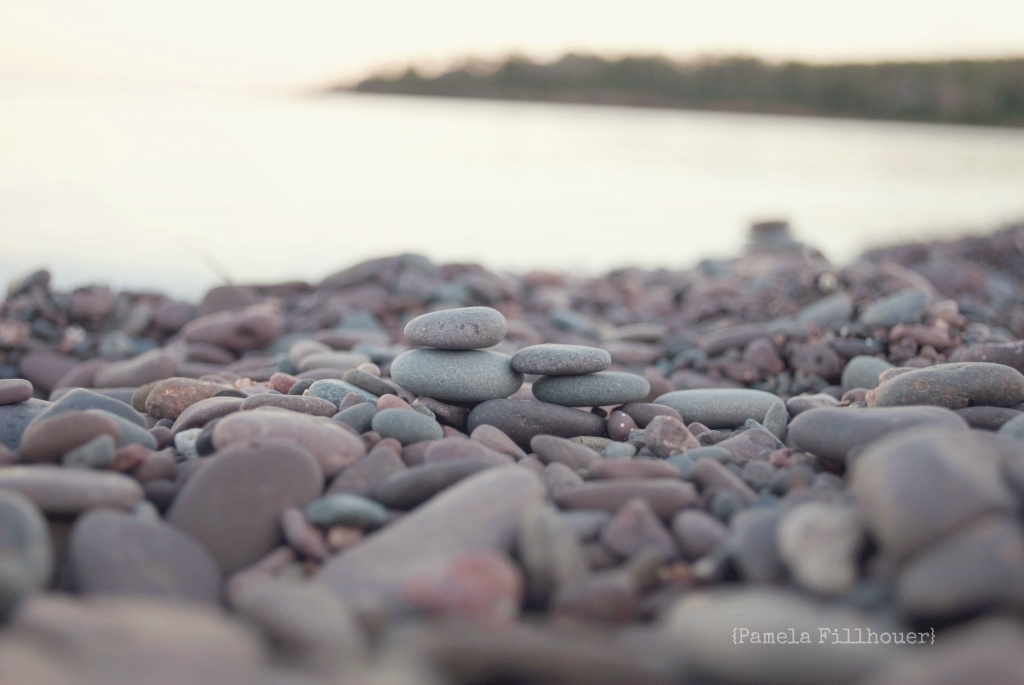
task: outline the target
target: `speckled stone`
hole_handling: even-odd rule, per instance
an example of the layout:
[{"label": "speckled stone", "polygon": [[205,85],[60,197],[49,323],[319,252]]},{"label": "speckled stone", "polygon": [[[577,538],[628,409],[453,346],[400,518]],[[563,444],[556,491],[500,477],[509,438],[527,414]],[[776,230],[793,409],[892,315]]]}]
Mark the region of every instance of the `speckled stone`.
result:
[{"label": "speckled stone", "polygon": [[312,455],[303,448],[277,440],[244,440],[227,446],[185,482],[166,516],[167,521],[199,542],[214,558],[221,573],[230,574],[256,561],[280,543],[279,517],[288,507],[302,507],[319,495],[322,489],[323,475]]},{"label": "speckled stone", "polygon": [[557,344],[540,344],[521,348],[512,357],[512,365],[515,370],[525,374],[548,375],[555,376],[588,374],[608,370],[612,361],[610,353],[600,348],[579,345]]},{"label": "speckled stone", "polygon": [[521,387],[523,378],[521,374],[513,369],[508,355],[495,352],[479,350],[446,350],[420,349],[403,352],[392,363],[390,371],[393,380],[404,389],[412,393],[451,402],[477,402],[508,397]]},{"label": "speckled stone", "polygon": [[487,307],[466,307],[426,313],[413,319],[405,326],[404,333],[406,340],[411,344],[416,346],[449,350],[478,350],[496,345],[503,340],[507,331],[507,324],[503,315],[497,310]]},{"label": "speckled stone", "polygon": [[655,416],[644,430],[646,446],[657,457],[666,458],[699,447],[700,443],[690,432],[683,422],[671,416]]},{"label": "speckled stone", "polygon": [[20,403],[31,399],[33,394],[33,386],[28,380],[22,379],[0,379],[0,406]]},{"label": "speckled stone", "polygon": [[229,387],[223,384],[204,381],[188,378],[174,377],[162,381],[156,385],[147,397],[145,405],[147,413],[158,418],[176,419],[185,409],[199,401],[213,397]]},{"label": "speckled stone", "polygon": [[985,362],[961,362],[935,365],[901,374],[886,381],[875,391],[874,404],[878,407],[922,404],[942,406],[952,409],[959,409],[970,405],[1011,406],[1024,402],[1024,375],[1009,366]]},{"label": "speckled stone", "polygon": [[532,387],[533,394],[540,401],[568,407],[587,407],[616,405],[643,400],[650,391],[650,384],[644,377],[629,373],[604,371],[590,374],[570,376],[546,376],[536,381]]},{"label": "speckled stone", "polygon": [[440,425],[433,419],[418,412],[404,409],[393,408],[377,411],[371,422],[371,429],[384,437],[395,438],[403,445],[429,440],[439,440],[444,436]]},{"label": "speckled stone", "polygon": [[683,418],[686,423],[698,422],[712,429],[735,428],[742,425],[750,418],[762,424],[772,407],[779,406],[785,412],[784,402],[777,396],[764,391],[745,389],[695,389],[670,392],[656,399],[654,403],[675,409]]},{"label": "speckled stone", "polygon": [[215,604],[219,602],[221,578],[213,559],[200,544],[177,529],[158,520],[147,520],[122,512],[106,509],[95,509],[77,519],[72,530],[69,547],[69,559],[76,588],[85,594],[107,594],[148,595],[169,598],[178,598]]},{"label": "speckled stone", "polygon": [[530,400],[497,399],[482,403],[472,410],[467,421],[467,429],[471,431],[482,425],[491,425],[502,431],[520,447],[525,450],[530,448],[530,440],[536,435],[545,434],[568,438],[583,435],[603,436],[605,432],[605,419],[595,414],[568,407]]},{"label": "speckled stone", "polygon": [[144,417],[130,405],[92,390],[81,388],[75,388],[50,405],[46,410],[37,420],[48,418],[64,412],[95,409],[100,409],[121,417],[146,429],[147,423]]},{"label": "speckled stone", "polygon": [[43,466],[15,466],[0,469],[0,490],[5,488],[19,492],[34,503],[46,514],[75,515],[95,507],[110,507],[130,509],[143,499],[143,490],[137,481],[123,474]]}]

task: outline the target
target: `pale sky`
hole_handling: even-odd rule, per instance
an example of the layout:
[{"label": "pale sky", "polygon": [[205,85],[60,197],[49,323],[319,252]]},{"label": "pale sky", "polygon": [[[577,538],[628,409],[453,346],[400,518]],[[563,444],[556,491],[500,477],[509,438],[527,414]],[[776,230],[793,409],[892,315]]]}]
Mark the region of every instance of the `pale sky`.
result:
[{"label": "pale sky", "polygon": [[516,52],[548,59],[569,50],[616,54],[658,52],[680,57],[741,52],[773,58],[794,58],[818,61],[1011,56],[1024,55],[1024,0],[649,0],[89,0],[0,0],[0,78],[137,81],[265,86],[317,86],[337,79],[355,79],[373,70],[415,62],[444,65],[461,56],[501,57]]}]

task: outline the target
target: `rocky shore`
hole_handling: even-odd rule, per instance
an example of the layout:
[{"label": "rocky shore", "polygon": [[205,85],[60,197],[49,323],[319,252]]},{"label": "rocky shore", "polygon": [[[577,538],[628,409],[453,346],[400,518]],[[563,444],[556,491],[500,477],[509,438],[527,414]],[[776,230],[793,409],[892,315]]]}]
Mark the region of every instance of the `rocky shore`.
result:
[{"label": "rocky shore", "polygon": [[743,255],[676,270],[623,269],[595,278],[540,272],[501,275],[472,264],[437,265],[415,254],[378,259],[336,273],[320,282],[216,287],[196,304],[152,292],[114,292],[102,286],[55,292],[45,270],[11,283],[0,311],[0,683],[67,684],[209,683],[466,685],[481,683],[623,684],[842,683],[873,685],[1019,682],[1024,660],[1024,226],[1008,227],[989,236],[881,249],[841,268],[791,238],[783,224],[755,225]]}]

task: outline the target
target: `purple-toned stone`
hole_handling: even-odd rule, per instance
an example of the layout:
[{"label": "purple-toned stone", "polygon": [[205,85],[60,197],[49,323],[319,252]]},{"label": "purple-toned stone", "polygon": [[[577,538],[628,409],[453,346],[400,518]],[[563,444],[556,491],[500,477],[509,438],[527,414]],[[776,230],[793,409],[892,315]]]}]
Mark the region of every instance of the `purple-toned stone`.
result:
[{"label": "purple-toned stone", "polygon": [[505,337],[507,326],[504,316],[497,310],[487,307],[466,307],[427,313],[414,318],[405,326],[404,333],[406,339],[411,345],[449,350],[478,350],[496,345]]},{"label": "purple-toned stone", "polygon": [[491,425],[502,431],[522,449],[529,449],[530,441],[535,435],[545,434],[568,438],[583,435],[602,436],[605,431],[605,419],[595,414],[568,407],[530,400],[497,399],[482,403],[473,409],[467,422],[467,427],[471,432],[481,425]]},{"label": "purple-toned stone", "polygon": [[603,529],[600,539],[605,546],[622,558],[629,558],[641,553],[650,552],[667,561],[678,554],[676,544],[647,501],[642,498],[632,498],[620,507],[613,517]]},{"label": "purple-toned stone", "polygon": [[330,401],[320,398],[309,396],[298,396],[279,394],[263,393],[246,397],[239,407],[242,411],[254,409],[265,406],[271,406],[313,416],[331,417],[337,413],[337,407]]},{"label": "purple-toned stone", "polygon": [[557,505],[564,509],[593,509],[611,512],[617,511],[629,500],[637,497],[645,499],[659,517],[667,520],[683,509],[697,506],[699,502],[697,490],[690,483],[663,479],[637,480],[625,479],[585,483],[577,487],[559,493],[553,497]]},{"label": "purple-toned stone", "polygon": [[35,504],[46,514],[73,515],[98,507],[111,507],[123,509],[130,509],[143,499],[143,489],[137,481],[119,473],[60,468],[48,466],[14,466],[0,469],[0,489],[5,488],[19,492]]},{"label": "purple-toned stone", "polygon": [[33,392],[33,388],[32,383],[24,379],[0,379],[0,406],[22,403],[32,398]]},{"label": "purple-toned stone", "polygon": [[512,356],[512,367],[523,374],[548,375],[577,375],[593,373],[608,370],[613,359],[609,352],[601,348],[578,345],[554,344],[541,344],[521,348]]}]

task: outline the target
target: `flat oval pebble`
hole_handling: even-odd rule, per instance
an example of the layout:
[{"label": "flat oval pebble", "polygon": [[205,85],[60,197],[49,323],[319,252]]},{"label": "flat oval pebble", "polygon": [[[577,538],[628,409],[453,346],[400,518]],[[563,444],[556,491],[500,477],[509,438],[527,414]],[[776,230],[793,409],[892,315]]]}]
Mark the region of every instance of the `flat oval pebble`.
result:
[{"label": "flat oval pebble", "polygon": [[303,510],[306,519],[312,524],[326,528],[337,525],[356,528],[363,530],[373,530],[386,524],[388,520],[388,510],[377,502],[357,495],[349,494],[332,494],[312,500]]},{"label": "flat oval pebble", "polygon": [[1008,407],[1024,402],[1024,374],[1009,366],[986,362],[959,362],[936,365],[903,373],[884,382],[875,392],[875,406],[934,405],[957,409],[973,405]]},{"label": "flat oval pebble", "polygon": [[605,419],[595,414],[568,407],[530,400],[495,399],[480,404],[471,411],[467,421],[467,429],[472,432],[481,425],[491,425],[503,432],[523,450],[530,449],[530,441],[535,435],[544,434],[567,438],[583,435],[604,436],[606,424]]},{"label": "flat oval pebble", "polygon": [[404,352],[393,360],[390,370],[391,376],[398,385],[412,393],[451,402],[477,402],[508,397],[522,386],[523,376],[512,368],[509,355],[490,351],[476,350],[457,351],[434,349],[420,349]]},{"label": "flat oval pebble", "polygon": [[148,395],[145,404],[147,413],[158,418],[165,418],[174,420],[190,406],[202,400],[213,397],[229,387],[223,384],[204,381],[188,378],[174,377],[159,382]]},{"label": "flat oval pebble", "polygon": [[474,460],[445,461],[418,465],[400,471],[384,479],[372,489],[370,496],[388,508],[406,510],[416,507],[458,482],[479,472],[497,466],[492,461]]},{"label": "flat oval pebble", "polygon": [[9,450],[13,450],[17,448],[27,427],[35,420],[46,413],[52,405],[47,401],[32,399],[20,403],[7,405],[0,405],[0,446]]},{"label": "flat oval pebble", "polygon": [[365,446],[358,436],[330,419],[265,407],[257,410],[234,413],[220,419],[213,430],[213,444],[219,450],[237,442],[248,442],[252,440],[272,439],[290,442],[308,451],[317,461],[325,477],[331,477],[343,468],[365,454]]},{"label": "flat oval pebble", "polygon": [[764,391],[747,389],[695,389],[670,392],[657,398],[654,403],[672,408],[678,412],[686,423],[698,422],[712,429],[735,428],[742,425],[750,418],[762,424],[772,407],[779,406],[785,414],[785,404],[778,396]]},{"label": "flat oval pebble", "polygon": [[893,364],[877,357],[865,355],[858,355],[849,360],[844,367],[841,376],[841,387],[844,391],[856,388],[874,389],[880,384],[879,375],[886,370],[895,368]]},{"label": "flat oval pebble", "polygon": [[434,419],[415,411],[395,408],[377,411],[371,422],[371,429],[384,437],[395,438],[403,445],[429,440],[439,440],[444,436],[440,425]]},{"label": "flat oval pebble", "polygon": [[86,594],[112,594],[145,595],[192,600],[214,604],[219,603],[221,577],[213,558],[199,543],[179,530],[158,520],[147,520],[122,512],[106,509],[95,509],[77,519],[72,530],[69,547],[69,561],[77,589]]},{"label": "flat oval pebble", "polygon": [[432,441],[424,453],[424,464],[448,461],[475,460],[491,462],[497,465],[510,465],[516,462],[511,456],[492,449],[481,443],[458,436]]},{"label": "flat oval pebble", "polygon": [[201,428],[213,420],[241,410],[244,399],[235,397],[219,397],[215,396],[196,402],[185,409],[174,421],[171,427],[172,432],[176,434],[194,428]]},{"label": "flat oval pebble", "polygon": [[530,448],[545,465],[553,462],[563,464],[574,470],[585,469],[603,460],[601,455],[592,449],[564,438],[544,434],[534,436],[530,442]]},{"label": "flat oval pebble", "polygon": [[644,377],[629,373],[604,371],[590,374],[573,376],[546,376],[536,381],[532,387],[533,394],[540,401],[568,407],[591,407],[623,404],[644,399],[650,391],[650,384]]},{"label": "flat oval pebble", "polygon": [[130,509],[143,499],[143,489],[137,481],[123,474],[44,466],[17,466],[0,468],[0,489],[6,488],[19,492],[35,504],[46,514],[66,514],[75,515],[95,507],[110,507]]},{"label": "flat oval pebble", "polygon": [[504,316],[497,310],[487,307],[465,307],[431,312],[415,317],[405,326],[404,333],[406,340],[411,344],[416,346],[449,350],[478,350],[496,345],[503,340],[507,331],[507,324]]},{"label": "flat oval pebble", "polygon": [[100,409],[121,417],[146,429],[147,423],[143,415],[126,403],[92,390],[81,388],[75,388],[52,403],[38,419],[41,420],[64,412],[95,409]]},{"label": "flat oval pebble", "polygon": [[120,438],[121,432],[119,425],[112,418],[93,414],[85,411],[71,411],[33,422],[24,432],[18,451],[22,461],[32,463],[57,461],[64,453],[101,435],[108,435],[114,438]]},{"label": "flat oval pebble", "polygon": [[553,498],[556,504],[563,509],[592,509],[616,513],[628,500],[639,497],[646,500],[656,514],[663,519],[669,519],[682,509],[697,506],[699,499],[696,488],[690,483],[664,479],[624,479],[596,482],[589,482],[556,494]]},{"label": "flat oval pebble", "polygon": [[0,379],[0,405],[9,405],[24,402],[32,398],[33,394],[33,386],[28,380],[22,379]]},{"label": "flat oval pebble", "polygon": [[467,552],[508,551],[512,549],[520,522],[526,509],[542,499],[543,490],[536,476],[521,469],[495,468],[465,479],[426,504],[324,564],[316,577],[345,601],[374,604],[400,594],[404,585],[414,578]]},{"label": "flat oval pebble", "polygon": [[313,416],[330,417],[337,413],[337,407],[329,401],[321,398],[309,396],[298,396],[266,393],[262,393],[244,398],[239,408],[243,411],[254,409],[264,406],[271,406]]},{"label": "flat oval pebble", "polygon": [[548,375],[573,375],[588,374],[608,370],[612,361],[610,353],[601,348],[578,345],[558,344],[541,344],[528,346],[520,349],[512,357],[512,365],[515,370],[525,374]]},{"label": "flat oval pebble", "polygon": [[54,553],[46,520],[36,505],[18,492],[0,488],[0,571],[0,622],[25,594],[45,588],[49,583],[54,567]]},{"label": "flat oval pebble", "polygon": [[97,371],[93,386],[99,388],[136,387],[155,381],[166,379],[175,375],[178,370],[178,361],[174,356],[161,350],[153,350],[130,359],[110,363]]},{"label": "flat oval pebble", "polygon": [[306,392],[310,396],[324,399],[331,402],[337,406],[341,404],[345,397],[351,393],[355,393],[362,401],[375,403],[379,397],[351,383],[336,379],[321,379],[312,383]]},{"label": "flat oval pebble", "polygon": [[353,368],[344,373],[342,380],[358,387],[378,397],[388,394],[394,394],[395,390],[392,386],[378,376],[372,374],[357,368]]},{"label": "flat oval pebble", "polygon": [[302,507],[319,495],[323,484],[323,475],[312,455],[301,447],[276,440],[244,440],[229,445],[220,451],[200,470],[189,478],[179,492],[166,516],[167,521],[202,544],[214,558],[221,572],[227,575],[254,562],[278,545],[280,538],[279,519],[281,512],[290,507]]},{"label": "flat oval pebble", "polygon": [[927,406],[869,408],[859,407],[837,408],[820,408],[800,413],[789,425],[789,439],[798,448],[836,462],[844,462],[851,451],[865,446],[891,433],[903,431],[920,426],[929,426],[938,431],[966,431],[969,427],[967,421],[946,408]]}]

